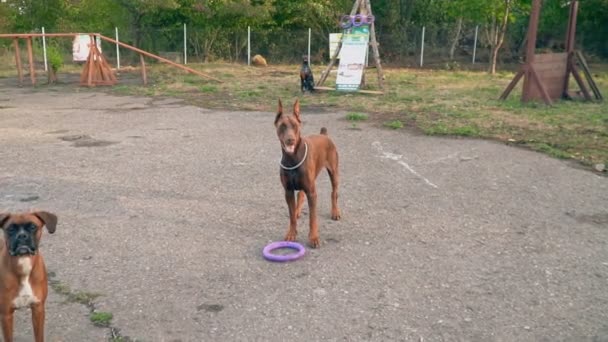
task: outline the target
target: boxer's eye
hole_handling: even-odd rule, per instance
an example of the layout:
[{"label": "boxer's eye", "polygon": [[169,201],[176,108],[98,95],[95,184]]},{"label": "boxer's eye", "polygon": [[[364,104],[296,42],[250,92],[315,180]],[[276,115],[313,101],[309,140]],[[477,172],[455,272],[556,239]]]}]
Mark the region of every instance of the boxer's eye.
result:
[{"label": "boxer's eye", "polygon": [[31,232],[35,231],[37,227],[33,224],[31,223],[27,225],[26,225],[25,229],[29,232]]},{"label": "boxer's eye", "polygon": [[18,229],[19,228],[15,225],[10,225],[7,230],[7,233],[12,234],[14,234]]}]

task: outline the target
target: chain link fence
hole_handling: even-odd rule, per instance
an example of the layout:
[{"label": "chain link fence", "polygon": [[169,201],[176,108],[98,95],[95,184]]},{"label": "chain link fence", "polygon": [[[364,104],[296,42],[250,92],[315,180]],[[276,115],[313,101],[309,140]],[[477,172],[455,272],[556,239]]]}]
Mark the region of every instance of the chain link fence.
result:
[{"label": "chain link fence", "polygon": [[[249,33],[247,27],[230,29],[220,28],[203,29],[185,26],[168,29],[132,30],[100,32],[101,34],[152,53],[180,64],[222,62],[246,64],[256,54],[262,55],[270,65],[277,64],[300,64],[303,56],[308,54],[310,45],[311,65],[326,65],[329,61],[329,32],[322,32],[308,29],[298,30],[267,30],[251,28]],[[439,25],[417,26],[411,25],[377,32],[382,65],[401,67],[418,67],[448,69],[469,68],[483,69],[487,67],[490,59],[488,33],[488,27],[480,25],[457,23]],[[104,41],[101,45],[103,52],[110,64],[123,66],[139,64],[139,54],[131,50],[121,47],[117,52],[116,45]],[[519,64],[522,60],[522,53],[525,41],[507,40],[500,52],[499,64]],[[47,56],[50,50],[60,55],[66,65],[72,63],[72,40],[68,38],[46,38]],[[540,32],[537,46],[538,52],[563,51],[562,40],[557,34],[549,35]],[[0,58],[4,69],[14,67],[14,54],[12,41],[5,39],[0,43]],[[42,67],[44,58],[42,38],[34,38],[34,51],[36,63]],[[21,40],[21,56],[24,62],[27,58],[25,43]],[[370,64],[373,64],[370,53]]]}]

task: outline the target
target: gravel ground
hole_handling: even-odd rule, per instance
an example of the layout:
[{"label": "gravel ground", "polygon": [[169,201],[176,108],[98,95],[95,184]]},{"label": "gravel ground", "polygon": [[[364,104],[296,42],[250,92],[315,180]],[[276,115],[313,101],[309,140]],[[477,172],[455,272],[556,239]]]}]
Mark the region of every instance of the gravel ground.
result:
[{"label": "gravel ground", "polygon": [[[183,104],[179,100],[118,96],[89,91],[54,91],[0,86],[0,210],[40,208],[55,212],[60,220],[56,234],[43,236],[43,255],[56,283],[75,292],[100,294],[89,307],[69,300],[64,291],[52,291],[47,307],[47,336],[49,341],[102,341],[110,338],[112,332],[140,341],[566,341],[608,341],[608,179],[544,155],[487,141],[430,137],[409,132],[385,130],[363,122],[354,130],[341,113],[308,112],[303,106],[304,133],[312,134],[325,125],[339,149],[341,175],[340,198],[342,221],[330,220],[330,185],[325,172],[318,179],[321,246],[296,262],[281,264],[264,261],[260,252],[268,242],[281,240],[289,223],[279,176],[280,147],[273,127],[274,113],[212,111]],[[29,311],[18,311],[17,341],[31,341]],[[96,327],[88,320],[91,309],[113,313],[110,327]],[[299,241],[305,244],[308,231],[307,210],[299,222]]]}]

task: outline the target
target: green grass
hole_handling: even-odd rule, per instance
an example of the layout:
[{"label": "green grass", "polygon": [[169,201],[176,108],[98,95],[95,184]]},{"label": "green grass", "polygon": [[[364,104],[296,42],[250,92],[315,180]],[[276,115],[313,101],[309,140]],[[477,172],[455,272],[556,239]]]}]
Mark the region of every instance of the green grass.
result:
[{"label": "green grass", "polygon": [[346,119],[350,121],[363,121],[368,119],[369,118],[367,114],[353,112],[346,115]]},{"label": "green grass", "polygon": [[91,313],[90,317],[90,320],[94,325],[102,327],[108,327],[111,323],[112,317],[113,319],[113,314],[109,312],[105,312],[99,311],[100,312],[95,312]]},{"label": "green grass", "polygon": [[394,129],[400,129],[404,127],[403,123],[399,120],[391,120],[393,121],[389,121],[384,124],[386,127]]}]

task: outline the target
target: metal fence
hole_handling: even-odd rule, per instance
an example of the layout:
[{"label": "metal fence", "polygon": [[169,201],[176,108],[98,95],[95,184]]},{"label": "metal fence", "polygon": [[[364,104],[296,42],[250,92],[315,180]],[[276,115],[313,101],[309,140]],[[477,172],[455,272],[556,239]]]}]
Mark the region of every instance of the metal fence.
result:
[{"label": "metal fence", "polygon": [[[309,29],[297,30],[268,31],[247,27],[232,29],[204,29],[184,26],[175,28],[135,31],[120,31],[116,29],[102,34],[158,55],[178,63],[222,62],[239,63],[248,63],[250,57],[256,54],[262,54],[270,65],[300,63],[303,55],[310,54],[312,64],[320,65],[329,63],[329,32],[321,32]],[[421,26],[409,26],[377,32],[382,63],[386,65],[451,69],[470,67],[485,68],[489,61],[489,52],[486,27],[479,25],[463,24],[456,40],[457,25],[453,24]],[[124,66],[139,63],[139,54],[123,48],[117,49],[115,45],[104,42],[101,49],[112,65]],[[521,50],[522,42],[507,41],[500,53],[500,63],[517,63],[521,61]],[[67,39],[55,39],[47,38],[46,45],[60,51],[66,63],[71,61],[72,42]],[[34,48],[37,62],[41,62],[43,58],[42,39],[36,39]],[[550,39],[546,41],[539,41],[539,50],[554,48]],[[6,40],[0,44],[0,51],[9,51],[12,47],[10,41]]]}]

